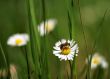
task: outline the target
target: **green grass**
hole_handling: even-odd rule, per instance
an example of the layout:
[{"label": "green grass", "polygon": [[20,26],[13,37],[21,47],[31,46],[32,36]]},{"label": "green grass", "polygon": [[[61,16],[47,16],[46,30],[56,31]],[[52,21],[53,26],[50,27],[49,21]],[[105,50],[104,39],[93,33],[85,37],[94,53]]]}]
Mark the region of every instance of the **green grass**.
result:
[{"label": "green grass", "polygon": [[[109,26],[110,24],[110,13],[109,9],[110,5],[109,6],[110,2],[109,0],[23,0],[1,0],[0,3],[0,56],[0,70],[4,69],[9,70],[9,66],[10,64],[14,64],[16,65],[19,79],[109,79],[110,68],[108,66],[108,69],[103,69],[99,66],[97,69],[93,70],[92,71],[90,67],[91,59],[90,57],[89,64],[88,66],[85,62],[86,58],[91,55],[92,56],[95,52],[99,52],[100,54],[104,56],[108,63],[110,62],[110,57],[109,59],[110,53],[110,42],[109,44],[110,36]],[[53,55],[53,47],[58,40],[63,39],[63,38],[68,39],[72,39],[76,41],[77,44],[78,42],[79,50],[78,57],[75,56],[73,61],[60,61],[57,57]],[[7,45],[7,40],[11,35],[16,33],[28,33],[30,37],[30,40],[26,46],[22,47],[12,47]],[[46,20],[51,18],[55,18],[57,20],[57,24],[55,28],[52,32],[48,34],[43,37],[40,36],[37,26],[43,21],[45,22]],[[4,79],[5,79],[5,77],[3,78],[2,77],[0,72],[0,79]],[[8,79],[9,79],[10,75],[9,73],[6,77]],[[46,24],[43,25],[46,27]]]}]

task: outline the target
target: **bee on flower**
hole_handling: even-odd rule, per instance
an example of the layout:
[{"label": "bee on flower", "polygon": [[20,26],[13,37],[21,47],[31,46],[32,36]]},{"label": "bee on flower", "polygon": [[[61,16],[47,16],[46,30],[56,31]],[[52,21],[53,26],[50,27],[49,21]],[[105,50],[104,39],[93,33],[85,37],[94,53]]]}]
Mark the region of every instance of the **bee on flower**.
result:
[{"label": "bee on flower", "polygon": [[105,58],[101,55],[97,53],[96,53],[92,56],[91,63],[91,69],[95,69],[99,66],[100,66],[105,69],[106,68],[108,67],[108,64]]},{"label": "bee on flower", "polygon": [[41,36],[43,36],[49,33],[54,30],[55,27],[57,23],[58,22],[54,19],[51,19],[47,20],[45,22],[41,22],[40,26],[39,24],[38,26],[38,30]]},{"label": "bee on flower", "polygon": [[28,34],[15,34],[11,36],[10,36],[7,42],[8,45],[13,46],[22,46],[26,45],[29,40],[29,38]]},{"label": "bee on flower", "polygon": [[78,46],[75,41],[71,40],[67,40],[63,39],[60,41],[56,42],[55,47],[54,45],[53,49],[54,47],[53,54],[59,58],[61,60],[66,60],[64,61],[69,60],[73,60],[74,56],[77,56],[78,54]]}]

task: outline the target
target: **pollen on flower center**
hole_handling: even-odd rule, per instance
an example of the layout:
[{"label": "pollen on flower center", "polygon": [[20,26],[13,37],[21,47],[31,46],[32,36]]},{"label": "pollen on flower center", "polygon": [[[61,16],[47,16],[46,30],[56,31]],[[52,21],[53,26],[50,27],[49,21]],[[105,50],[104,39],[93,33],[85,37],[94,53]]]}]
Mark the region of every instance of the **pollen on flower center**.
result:
[{"label": "pollen on flower center", "polygon": [[53,29],[52,28],[50,24],[46,23],[45,26],[46,31],[49,32]]},{"label": "pollen on flower center", "polygon": [[95,64],[99,64],[99,62],[100,62],[98,58],[94,58],[92,62]]},{"label": "pollen on flower center", "polygon": [[65,55],[68,55],[70,52],[70,48],[68,46],[64,46],[62,49],[62,52],[61,53]]},{"label": "pollen on flower center", "polygon": [[20,39],[16,39],[16,44],[18,45],[22,43],[23,41]]}]

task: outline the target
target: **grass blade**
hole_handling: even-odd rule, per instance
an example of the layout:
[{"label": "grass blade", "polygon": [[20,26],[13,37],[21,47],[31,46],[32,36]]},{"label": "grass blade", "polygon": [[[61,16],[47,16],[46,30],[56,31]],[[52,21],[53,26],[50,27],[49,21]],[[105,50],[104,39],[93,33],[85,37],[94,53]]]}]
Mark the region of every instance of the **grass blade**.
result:
[{"label": "grass blade", "polygon": [[37,27],[37,22],[35,21],[37,21],[35,17],[36,17],[35,13],[35,9],[34,6],[35,8],[34,4],[34,0],[27,0],[27,6],[28,14],[28,18],[29,28],[28,28],[30,36],[30,44],[31,50],[33,57],[33,58],[35,65],[36,72],[38,77],[41,77],[41,73],[40,62],[40,38]]},{"label": "grass blade", "polygon": [[100,33],[102,32],[103,28],[103,24],[105,20],[107,12],[108,12],[108,9],[105,10],[107,11],[105,11],[102,19],[100,23],[98,29],[97,27],[98,31],[96,32],[98,32],[96,36],[96,38],[93,44],[92,50],[91,53],[93,53],[96,45],[97,43],[98,38],[100,37]]}]

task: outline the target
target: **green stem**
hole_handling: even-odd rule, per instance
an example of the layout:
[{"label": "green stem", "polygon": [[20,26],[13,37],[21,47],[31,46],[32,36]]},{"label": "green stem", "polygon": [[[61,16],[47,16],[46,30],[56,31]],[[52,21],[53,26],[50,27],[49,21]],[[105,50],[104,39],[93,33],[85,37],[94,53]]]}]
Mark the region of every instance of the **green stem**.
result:
[{"label": "green stem", "polygon": [[[44,65],[44,67],[43,65],[44,69],[46,68],[44,75],[45,75],[45,79],[50,79],[50,77],[48,65],[48,60],[46,46],[46,35],[44,34],[43,42],[44,42],[43,46],[44,52],[43,50],[44,54],[43,56],[44,58],[44,63],[43,61]],[[46,33],[46,26],[45,22],[46,20],[46,15],[45,4],[45,0],[41,0],[42,4],[42,11],[43,15],[42,16],[44,23],[44,30]],[[44,73],[44,70],[43,71]]]},{"label": "green stem", "polygon": [[[85,32],[85,31],[82,19],[81,9],[80,5],[80,1],[78,0],[78,7],[80,20],[82,28],[82,32],[84,37],[85,47],[87,54],[87,56],[89,56],[87,43]],[[88,68],[88,73],[87,78],[90,79],[90,65]]]},{"label": "green stem", "polygon": [[8,64],[7,59],[5,55],[4,51],[2,47],[1,43],[0,41],[0,46],[1,52],[3,56],[6,66],[7,70],[8,68]]},{"label": "green stem", "polygon": [[38,51],[40,51],[40,42],[37,40],[39,37],[37,27],[37,22],[36,24],[37,19],[36,21],[35,11],[34,4],[34,0],[27,0],[28,13],[29,15],[27,16],[30,16],[30,23],[32,23],[32,28],[34,29],[32,29],[36,36],[35,36],[37,44],[39,45],[38,47]]},{"label": "green stem", "polygon": [[25,54],[26,61],[28,74],[28,79],[31,79],[30,69],[29,65],[29,61],[27,60],[29,60],[28,55],[26,49],[26,47],[22,47],[23,51]]},{"label": "green stem", "polygon": [[6,68],[6,69],[8,72],[7,78],[10,78],[9,68],[8,57],[8,55],[6,59],[6,56],[1,43],[1,39],[0,41],[0,46],[1,52],[3,56],[5,62]]},{"label": "green stem", "polygon": [[41,57],[40,52],[41,54],[40,45],[40,41],[39,37],[40,39],[37,27],[37,21],[36,23],[37,19],[36,21],[35,11],[34,4],[34,0],[27,0],[27,6],[28,12],[28,16],[29,30],[30,36],[31,42],[30,40],[31,51],[33,55],[35,66],[35,70],[36,68],[35,72],[39,74],[36,75],[40,78],[39,79],[41,78],[41,69],[40,66],[41,68],[40,59],[40,55]]},{"label": "green stem", "polygon": [[73,79],[73,67],[71,61],[69,59],[70,71],[70,79]]},{"label": "green stem", "polygon": [[69,10],[68,12],[68,17],[69,23],[68,21],[69,28],[70,38],[72,41],[72,25],[69,13]]},{"label": "green stem", "polygon": [[75,79],[77,79],[77,67],[76,58],[75,61]]},{"label": "green stem", "polygon": [[[78,0],[78,3],[79,15],[82,28],[82,32],[84,37],[84,40],[86,48],[85,47],[86,51],[86,53],[88,49],[87,42],[85,32],[84,25],[83,24],[81,11],[80,5],[80,1]],[[88,52],[88,54],[89,54],[89,53]]]}]

